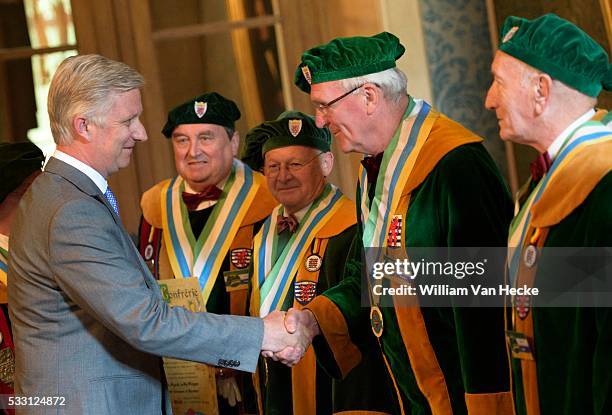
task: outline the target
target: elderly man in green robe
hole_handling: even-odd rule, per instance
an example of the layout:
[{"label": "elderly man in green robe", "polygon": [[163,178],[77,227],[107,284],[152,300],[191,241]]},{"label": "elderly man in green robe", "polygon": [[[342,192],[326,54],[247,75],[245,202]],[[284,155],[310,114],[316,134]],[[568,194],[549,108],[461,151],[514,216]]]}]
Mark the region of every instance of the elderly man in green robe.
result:
[{"label": "elderly man in green robe", "polygon": [[[582,302],[587,307],[569,307],[571,302],[565,303],[565,308],[546,307],[541,295],[557,290],[572,298],[571,288],[594,276],[594,264],[603,258],[591,258],[585,271],[578,256],[562,257],[561,251],[570,247],[591,248],[612,246],[612,129],[599,122],[606,112],[594,110],[600,90],[612,88],[612,67],[604,49],[575,25],[552,13],[532,20],[515,17],[507,18],[502,28],[500,45],[492,64],[493,81],[485,105],[498,116],[501,139],[534,147],[540,154],[532,166],[532,176],[517,199],[517,213],[511,225],[508,245],[509,283],[540,287],[543,292],[537,297],[525,295],[512,297],[513,314],[507,335],[511,344],[523,344],[521,348],[513,347],[512,359],[517,413],[530,415],[597,414],[612,414],[612,315],[609,309]],[[561,268],[572,269],[571,276],[558,267],[561,262]]]},{"label": "elderly man in green robe", "polygon": [[[405,307],[399,304],[384,308],[374,294],[368,307],[362,307],[362,290],[373,293],[362,281],[362,273],[371,268],[362,261],[361,250],[381,249],[385,255],[397,250],[419,247],[480,247],[505,245],[511,212],[509,194],[495,164],[476,135],[438,112],[422,100],[414,98],[406,92],[406,77],[395,65],[405,50],[396,37],[386,32],[370,37],[339,38],[305,52],[295,73],[295,84],[308,94],[315,108],[317,125],[329,127],[341,151],[366,154],[358,180],[357,201],[358,231],[356,249],[347,263],[344,279],[340,285],[331,288],[309,304],[307,310],[289,313],[286,321],[305,324],[322,337],[314,338],[317,355],[336,376],[343,376],[357,364],[364,339],[370,330],[376,334],[404,414],[508,414],[512,412],[508,363],[506,359],[502,307],[485,310],[460,307]],[[322,338],[333,353],[333,359],[325,359],[324,349],[316,346]]]},{"label": "elderly man in green robe", "polygon": [[[263,170],[270,191],[279,204],[265,222],[255,238],[251,279],[252,292],[250,306],[252,316],[262,317],[275,310],[301,309],[308,306],[318,295],[339,283],[356,233],[355,204],[342,194],[339,189],[325,180],[332,170],[334,158],[330,150],[331,134],[327,128],[317,128],[313,118],[300,112],[288,111],[273,121],[267,121],[247,133],[245,154],[242,159],[255,170]],[[263,360],[259,374],[254,379],[258,393],[261,413],[305,415],[341,413],[357,411],[362,414],[387,414],[396,412],[391,382],[386,374],[383,359],[372,335],[368,347],[364,348],[361,363],[342,381],[334,380],[317,364],[313,348],[309,348],[301,361],[291,368],[269,359]]]}]

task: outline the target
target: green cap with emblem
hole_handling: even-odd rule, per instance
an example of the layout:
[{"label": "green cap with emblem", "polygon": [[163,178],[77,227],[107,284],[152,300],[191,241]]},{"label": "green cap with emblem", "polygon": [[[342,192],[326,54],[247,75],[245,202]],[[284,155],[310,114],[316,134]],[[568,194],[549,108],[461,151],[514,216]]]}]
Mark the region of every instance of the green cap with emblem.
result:
[{"label": "green cap with emblem", "polygon": [[505,21],[501,32],[499,49],[531,66],[544,72],[568,86],[592,97],[597,97],[602,88],[608,90],[612,90],[612,66],[609,62],[609,57],[603,48],[582,30],[570,22],[554,14],[550,13],[532,20],[513,16],[508,17]]},{"label": "green cap with emblem", "polygon": [[241,114],[236,104],[232,101],[215,92],[211,92],[196,97],[176,107],[169,112],[167,121],[161,132],[169,139],[172,133],[177,126],[183,124],[214,124],[233,129],[235,129],[235,121],[239,119]]},{"label": "green cap with emblem", "polygon": [[44,160],[44,156],[41,150],[34,144],[30,142],[20,142],[16,143],[0,143],[0,203],[12,192],[16,190],[21,185],[25,179],[37,170],[41,169]]},{"label": "green cap with emblem", "polygon": [[368,37],[359,36],[355,37],[337,38],[326,44],[311,48],[302,54],[301,61],[296,70],[294,82],[302,91],[310,93],[311,85],[331,81],[367,75],[395,67],[396,61],[405,53],[405,48],[393,34],[387,32],[383,32],[376,35]]},{"label": "green cap with emblem", "polygon": [[331,146],[331,132],[326,128],[318,128],[313,117],[301,112],[291,110],[283,112],[276,120],[265,122],[255,127],[248,132],[245,139],[245,144],[241,159],[254,170],[259,170],[263,167],[265,154],[269,151],[278,148],[292,146],[302,146],[314,148],[329,153]]}]

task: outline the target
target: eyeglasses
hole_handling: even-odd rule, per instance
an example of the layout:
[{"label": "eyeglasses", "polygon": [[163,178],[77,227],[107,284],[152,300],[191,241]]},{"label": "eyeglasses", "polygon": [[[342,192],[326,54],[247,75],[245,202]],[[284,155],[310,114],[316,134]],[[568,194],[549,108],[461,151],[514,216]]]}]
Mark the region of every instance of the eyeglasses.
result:
[{"label": "eyeglasses", "polygon": [[340,101],[357,90],[365,85],[366,84],[362,84],[332,100],[327,103],[323,104],[319,104],[315,105],[315,109],[320,112],[324,115],[326,115],[332,105]]},{"label": "eyeglasses", "polygon": [[309,160],[304,162],[292,161],[288,163],[269,163],[264,165],[264,174],[267,176],[274,176],[278,175],[281,169],[281,165],[285,164],[285,168],[292,174],[297,172],[312,162],[320,156],[324,152],[321,152]]}]

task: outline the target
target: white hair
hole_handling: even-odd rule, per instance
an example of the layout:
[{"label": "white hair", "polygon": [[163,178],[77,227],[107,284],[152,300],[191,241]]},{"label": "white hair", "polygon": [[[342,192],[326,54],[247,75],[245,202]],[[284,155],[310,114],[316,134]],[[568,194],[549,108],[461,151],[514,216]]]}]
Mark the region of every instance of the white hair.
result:
[{"label": "white hair", "polygon": [[406,75],[399,68],[395,67],[386,70],[362,76],[343,79],[339,83],[348,91],[366,83],[372,83],[378,86],[383,92],[383,96],[388,100],[396,104],[399,103],[400,99],[406,95],[407,83]]}]

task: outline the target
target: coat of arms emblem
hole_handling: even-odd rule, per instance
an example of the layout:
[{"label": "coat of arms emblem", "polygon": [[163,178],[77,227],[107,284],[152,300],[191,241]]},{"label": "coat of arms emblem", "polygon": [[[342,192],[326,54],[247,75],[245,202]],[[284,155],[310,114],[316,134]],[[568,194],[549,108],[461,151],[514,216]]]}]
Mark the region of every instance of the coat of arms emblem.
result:
[{"label": "coat of arms emblem", "polygon": [[205,114],[207,110],[207,102],[195,101],[194,105],[194,109],[195,113],[198,118],[202,118]]},{"label": "coat of arms emblem", "polygon": [[391,222],[389,229],[387,240],[387,247],[401,247],[402,239],[402,215],[394,215]]},{"label": "coat of arms emblem", "polygon": [[290,119],[289,121],[288,119],[288,124],[289,130],[292,136],[295,137],[300,133],[302,126],[302,120],[300,119]]},{"label": "coat of arms emblem", "polygon": [[312,79],[310,70],[309,70],[308,66],[302,66],[301,69],[304,76],[308,83],[309,84],[313,83],[312,82]]},{"label": "coat of arms emblem", "polygon": [[237,268],[242,269],[246,268],[250,265],[252,254],[252,250],[247,248],[238,248],[231,251],[231,256],[230,254],[232,264]]},{"label": "coat of arms emblem", "polygon": [[313,281],[296,281],[294,284],[294,295],[299,304],[305,305],[312,301],[316,295],[316,291],[317,283]]}]

